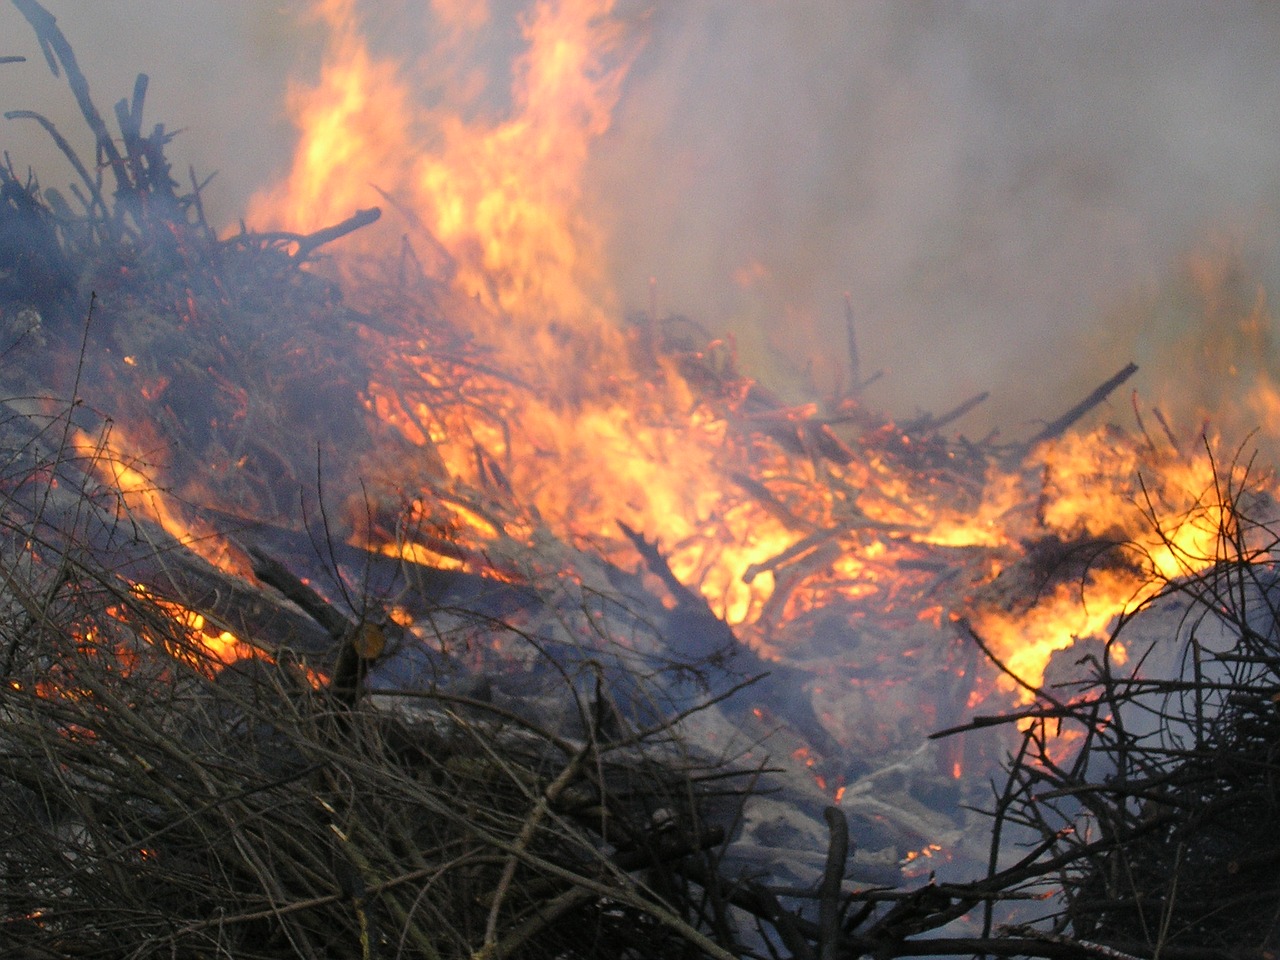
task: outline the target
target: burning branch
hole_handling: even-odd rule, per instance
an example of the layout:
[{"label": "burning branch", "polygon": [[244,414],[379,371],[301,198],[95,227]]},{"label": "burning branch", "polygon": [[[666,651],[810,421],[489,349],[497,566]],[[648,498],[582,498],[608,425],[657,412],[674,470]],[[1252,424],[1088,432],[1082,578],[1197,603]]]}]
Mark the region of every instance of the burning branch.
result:
[{"label": "burning branch", "polygon": [[[1276,673],[1272,580],[1246,551],[1235,507],[1175,525],[1100,571],[1096,545],[1113,543],[1133,464],[1162,463],[1155,443],[1068,431],[1134,371],[1132,364],[1018,448],[948,439],[941,431],[986,397],[899,426],[854,404],[825,419],[814,404],[789,406],[738,372],[732,349],[685,320],[647,314],[636,337],[559,323],[513,328],[521,275],[454,255],[424,227],[435,265],[399,249],[400,278],[363,279],[352,295],[304,265],[321,247],[377,220],[372,209],[311,233],[249,233],[217,241],[205,223],[196,176],[181,196],[164,155],[172,134],[142,128],[146,75],[115,105],[119,142],[109,136],[61,32],[36,0],[15,0],[76,95],[101,161],[85,165],[48,120],[28,111],[76,166],[84,218],[5,164],[0,222],[17,241],[1,250],[0,329],[22,326],[131,432],[130,451],[154,450],[168,484],[202,507],[183,510],[94,435],[80,397],[49,421],[50,400],[0,407],[0,717],[0,811],[15,827],[0,845],[0,946],[78,955],[289,956],[558,957],[789,954],[798,960],[952,952],[1074,957],[1103,948],[1144,957],[1207,949],[1220,915],[1247,927],[1250,884],[1266,890],[1279,853],[1244,849],[1223,810],[1267,825],[1276,812],[1258,772],[1270,777]],[[1155,571],[1240,635],[1237,649],[1213,651],[1194,637],[1191,673],[1174,683],[1118,676],[1119,641],[1102,646],[1083,694],[1044,693],[1045,651],[1030,650],[1032,627],[1055,642],[1098,630],[1030,623],[1039,606],[1098,573],[1115,574],[1123,600],[1100,603],[1107,623]],[[958,836],[963,751],[940,755],[911,741],[923,724],[945,725],[1008,677],[1034,705],[963,727],[1015,726],[1022,742],[998,805],[988,872],[972,882],[907,884],[897,866]],[[1055,881],[1063,892],[1059,940],[994,926],[995,907],[1039,895]],[[323,490],[304,483],[320,447],[346,506],[317,549],[304,521]],[[549,403],[533,347],[547,345],[558,379],[617,360],[617,373]],[[25,354],[5,372],[16,393],[47,397],[58,379]],[[71,290],[106,290],[85,342],[69,344]],[[1104,453],[1125,473],[1106,508],[1067,495],[1095,496]],[[224,570],[200,558],[190,518],[213,520]],[[977,908],[988,911],[981,938],[928,938]],[[1134,706],[1169,726],[1174,749],[1132,731]],[[1199,871],[1163,894],[1170,844]],[[28,254],[67,268],[52,294],[42,294]],[[1029,830],[1034,852],[999,870],[1004,838]],[[1146,944],[1125,939],[1154,904],[1166,922]],[[1063,759],[1056,727],[1082,728],[1086,751]],[[865,387],[848,300],[848,358],[854,389]],[[1177,818],[1185,810],[1231,848],[1223,854]],[[955,642],[967,624],[995,670]],[[784,741],[788,780],[759,752]],[[1182,502],[1166,484],[1145,503]],[[100,172],[109,168],[118,188],[104,199]],[[645,571],[619,566],[635,550]]]},{"label": "burning branch", "polygon": [[297,263],[305,262],[319,248],[378,221],[381,216],[381,209],[374,207],[357,212],[341,222],[308,234],[301,234],[283,231],[252,233],[242,232],[241,236],[230,238],[226,243],[242,243],[250,240],[253,244],[267,245],[279,243],[296,245],[290,259]]},{"label": "burning branch", "polygon": [[[64,531],[59,523],[88,484],[60,462],[34,525],[13,490],[15,462],[9,459],[0,569],[10,596],[25,601],[0,619],[6,669],[0,699],[5,725],[0,737],[0,813],[17,828],[0,846],[0,868],[11,879],[0,898],[0,946],[68,952],[118,952],[145,941],[173,948],[320,956],[319,942],[371,953],[391,933],[428,956],[517,949],[572,950],[577,935],[551,923],[540,911],[540,885],[551,883],[559,915],[570,909],[602,918],[581,928],[597,946],[612,925],[650,924],[657,957],[666,942],[689,941],[710,956],[734,957],[700,928],[694,904],[657,898],[635,873],[669,870],[688,857],[707,857],[719,834],[687,803],[699,792],[696,767],[683,774],[642,761],[653,731],[610,746],[590,736],[577,747],[488,703],[418,692],[411,708],[390,716],[365,700],[348,700],[339,718],[289,663],[258,657],[226,664],[201,647],[164,603],[120,585],[121,573],[142,570],[142,552],[125,567],[118,537],[111,571],[96,565],[96,525],[107,517],[92,500],[80,499],[80,526]],[[260,569],[323,620],[327,634],[352,633],[350,622],[260,558]],[[139,518],[125,518],[125,526],[144,533],[169,573],[187,564],[182,549]],[[83,916],[107,908],[128,913],[129,924],[82,924]],[[18,441],[28,457],[43,446],[36,430]],[[30,419],[11,414],[4,449]],[[549,781],[543,771],[568,748],[570,756]],[[423,895],[436,890],[433,910],[419,915]],[[67,858],[65,828],[82,838]],[[33,462],[31,484],[46,473]],[[701,837],[694,845],[665,835]]]},{"label": "burning branch", "polygon": [[1040,443],[1059,437],[1091,410],[1106,399],[1109,394],[1131,377],[1138,369],[1136,364],[1130,363],[1094,390],[1084,399],[1061,416],[1047,424],[1025,444],[1028,449]]}]

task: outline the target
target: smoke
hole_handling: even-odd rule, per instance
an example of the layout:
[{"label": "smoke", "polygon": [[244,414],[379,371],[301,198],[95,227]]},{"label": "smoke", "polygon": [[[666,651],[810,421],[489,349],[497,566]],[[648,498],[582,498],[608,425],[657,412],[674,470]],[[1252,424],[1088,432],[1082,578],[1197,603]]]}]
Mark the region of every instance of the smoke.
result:
[{"label": "smoke", "polygon": [[[842,293],[852,294],[864,368],[887,370],[868,396],[905,416],[917,407],[939,411],[981,389],[995,392],[987,420],[1015,431],[1030,418],[1052,416],[1132,358],[1149,363],[1141,388],[1159,392],[1154,363],[1170,341],[1188,332],[1151,311],[1149,300],[1212,229],[1225,226],[1264,239],[1275,223],[1280,164],[1280,73],[1275,70],[1280,7],[1260,2],[994,3],[697,0],[658,8],[649,41],[595,171],[600,206],[611,214],[613,271],[625,301],[641,308],[655,276],[661,309],[688,313],[720,332],[734,331],[754,365],[802,390],[829,391],[845,358]],[[1266,247],[1262,266],[1274,265],[1274,248]]]},{"label": "smoke", "polygon": [[[1274,244],[1280,176],[1280,5],[1250,0],[1023,3],[848,0],[628,0],[619,11],[643,43],[609,132],[599,144],[589,171],[590,215],[608,231],[607,258],[621,303],[645,311],[654,277],[659,311],[687,314],[718,335],[734,334],[748,368],[795,399],[829,395],[845,371],[843,294],[852,295],[864,373],[885,369],[868,398],[904,416],[918,408],[940,411],[980,389],[996,394],[988,412],[961,425],[977,433],[996,423],[1016,434],[1035,418],[1052,416],[1132,358],[1147,363],[1141,388],[1158,393],[1164,386],[1160,360],[1181,338],[1212,338],[1178,296],[1181,259],[1224,230],[1239,239],[1260,282],[1279,274]],[[295,137],[283,109],[289,77],[311,78],[322,41],[303,4],[97,0],[90,4],[51,1],[104,110],[130,91],[137,70],[152,75],[148,119],[187,128],[175,146],[176,169],[219,173],[205,198],[219,223],[233,225],[251,195],[283,172]],[[45,109],[68,133],[79,132],[70,95],[48,72],[25,23],[8,5],[0,7],[4,54],[26,54],[26,64],[0,66],[0,107]],[[493,69],[519,39],[511,14],[520,4],[506,1],[477,7],[494,32],[476,71],[451,70],[425,95],[471,101],[507,90]],[[0,130],[16,165],[33,164],[49,186],[72,180],[35,126],[7,120]],[[383,4],[376,24],[383,48],[428,51],[435,45],[417,4]]]}]

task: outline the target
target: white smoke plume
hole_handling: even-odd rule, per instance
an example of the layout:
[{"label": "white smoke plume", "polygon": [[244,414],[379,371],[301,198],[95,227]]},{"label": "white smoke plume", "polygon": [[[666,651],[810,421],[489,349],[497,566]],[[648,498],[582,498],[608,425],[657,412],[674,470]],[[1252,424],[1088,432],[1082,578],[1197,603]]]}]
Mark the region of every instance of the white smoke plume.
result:
[{"label": "white smoke plume", "polygon": [[[1260,283],[1276,274],[1277,190],[1280,186],[1280,6],[1255,0],[1022,3],[868,0],[629,0],[618,9],[644,44],[590,170],[591,215],[608,231],[608,259],[620,303],[645,311],[654,277],[659,310],[687,314],[718,334],[734,333],[750,370],[798,400],[832,391],[844,359],[843,294],[852,294],[865,373],[885,367],[869,398],[906,417],[917,408],[939,411],[980,389],[994,391],[989,411],[962,426],[979,433],[993,422],[1016,434],[1035,418],[1051,416],[1131,359],[1147,364],[1140,387],[1159,392],[1160,357],[1196,318],[1158,291],[1177,288],[1178,259],[1223,232],[1238,238]],[[220,224],[233,225],[251,195],[284,170],[294,137],[283,107],[288,78],[313,74],[321,40],[302,3],[134,0],[50,1],[105,112],[143,70],[152,77],[147,120],[186,129],[174,149],[177,167],[220,172],[206,199]],[[1,54],[28,56],[26,64],[0,66],[0,109],[43,109],[70,134],[78,131],[73,102],[47,69],[25,22],[7,5],[0,6]],[[423,97],[461,97],[450,82],[500,101],[507,78],[493,75],[518,43],[514,0],[485,8],[492,33],[475,71],[448,73]],[[437,41],[417,4],[371,4],[383,48],[429,51]],[[53,187],[70,180],[34,124],[5,120],[0,135],[16,166],[32,164]]]}]

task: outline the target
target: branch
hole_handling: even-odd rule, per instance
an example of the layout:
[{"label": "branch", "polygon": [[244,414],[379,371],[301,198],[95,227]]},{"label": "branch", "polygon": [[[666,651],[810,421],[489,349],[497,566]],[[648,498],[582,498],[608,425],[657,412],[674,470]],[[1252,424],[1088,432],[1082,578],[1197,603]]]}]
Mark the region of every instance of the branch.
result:
[{"label": "branch", "polygon": [[1058,418],[1048,424],[1026,443],[1026,448],[1030,448],[1044,441],[1060,436],[1094,407],[1101,403],[1111,392],[1131,377],[1139,369],[1135,363],[1129,363],[1116,374],[1089,394],[1086,398]]},{"label": "branch", "polygon": [[77,62],[73,49],[56,23],[56,18],[35,0],[12,0],[15,6],[33,27],[47,62],[55,77],[59,75],[58,63],[65,69],[67,81],[106,161],[116,179],[118,188],[122,194],[130,192],[132,187],[124,160],[117,149],[106,125],[91,98],[88,83]]}]

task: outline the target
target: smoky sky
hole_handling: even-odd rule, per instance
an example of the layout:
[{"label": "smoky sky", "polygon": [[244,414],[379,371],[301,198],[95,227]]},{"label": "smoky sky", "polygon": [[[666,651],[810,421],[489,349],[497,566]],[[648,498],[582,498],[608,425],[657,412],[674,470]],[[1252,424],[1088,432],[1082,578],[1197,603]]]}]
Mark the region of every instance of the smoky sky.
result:
[{"label": "smoky sky", "polygon": [[[605,255],[622,307],[647,310],[652,277],[660,311],[688,315],[717,336],[733,333],[747,369],[795,401],[828,395],[845,367],[844,293],[852,298],[865,374],[885,369],[867,397],[900,415],[945,408],[979,390],[992,390],[995,399],[969,428],[1002,425],[1010,434],[1065,407],[1132,358],[1144,364],[1142,390],[1166,391],[1159,354],[1189,320],[1156,317],[1150,305],[1176,276],[1180,259],[1222,231],[1239,235],[1263,281],[1278,272],[1274,247],[1280,168],[1280,5],[1242,0],[1012,3],[906,0],[628,0],[618,8],[639,47],[609,131],[597,145],[587,175],[588,215],[607,231]],[[185,129],[174,147],[177,170],[219,171],[206,199],[220,224],[233,225],[251,194],[285,170],[293,135],[283,108],[287,77],[313,75],[323,40],[298,3],[129,0],[50,2],[106,112],[142,69],[152,76],[149,119]],[[69,130],[77,124],[69,96],[49,74],[24,22],[7,4],[0,8],[1,54],[26,54],[29,63],[0,67],[0,107],[44,109]],[[38,164],[47,185],[70,181],[33,126],[6,120],[0,131],[15,165]],[[385,49],[435,43],[414,4],[390,4],[374,26]],[[518,41],[513,0],[490,6],[494,42],[476,46],[495,63]],[[506,79],[487,85],[496,99]]]}]

